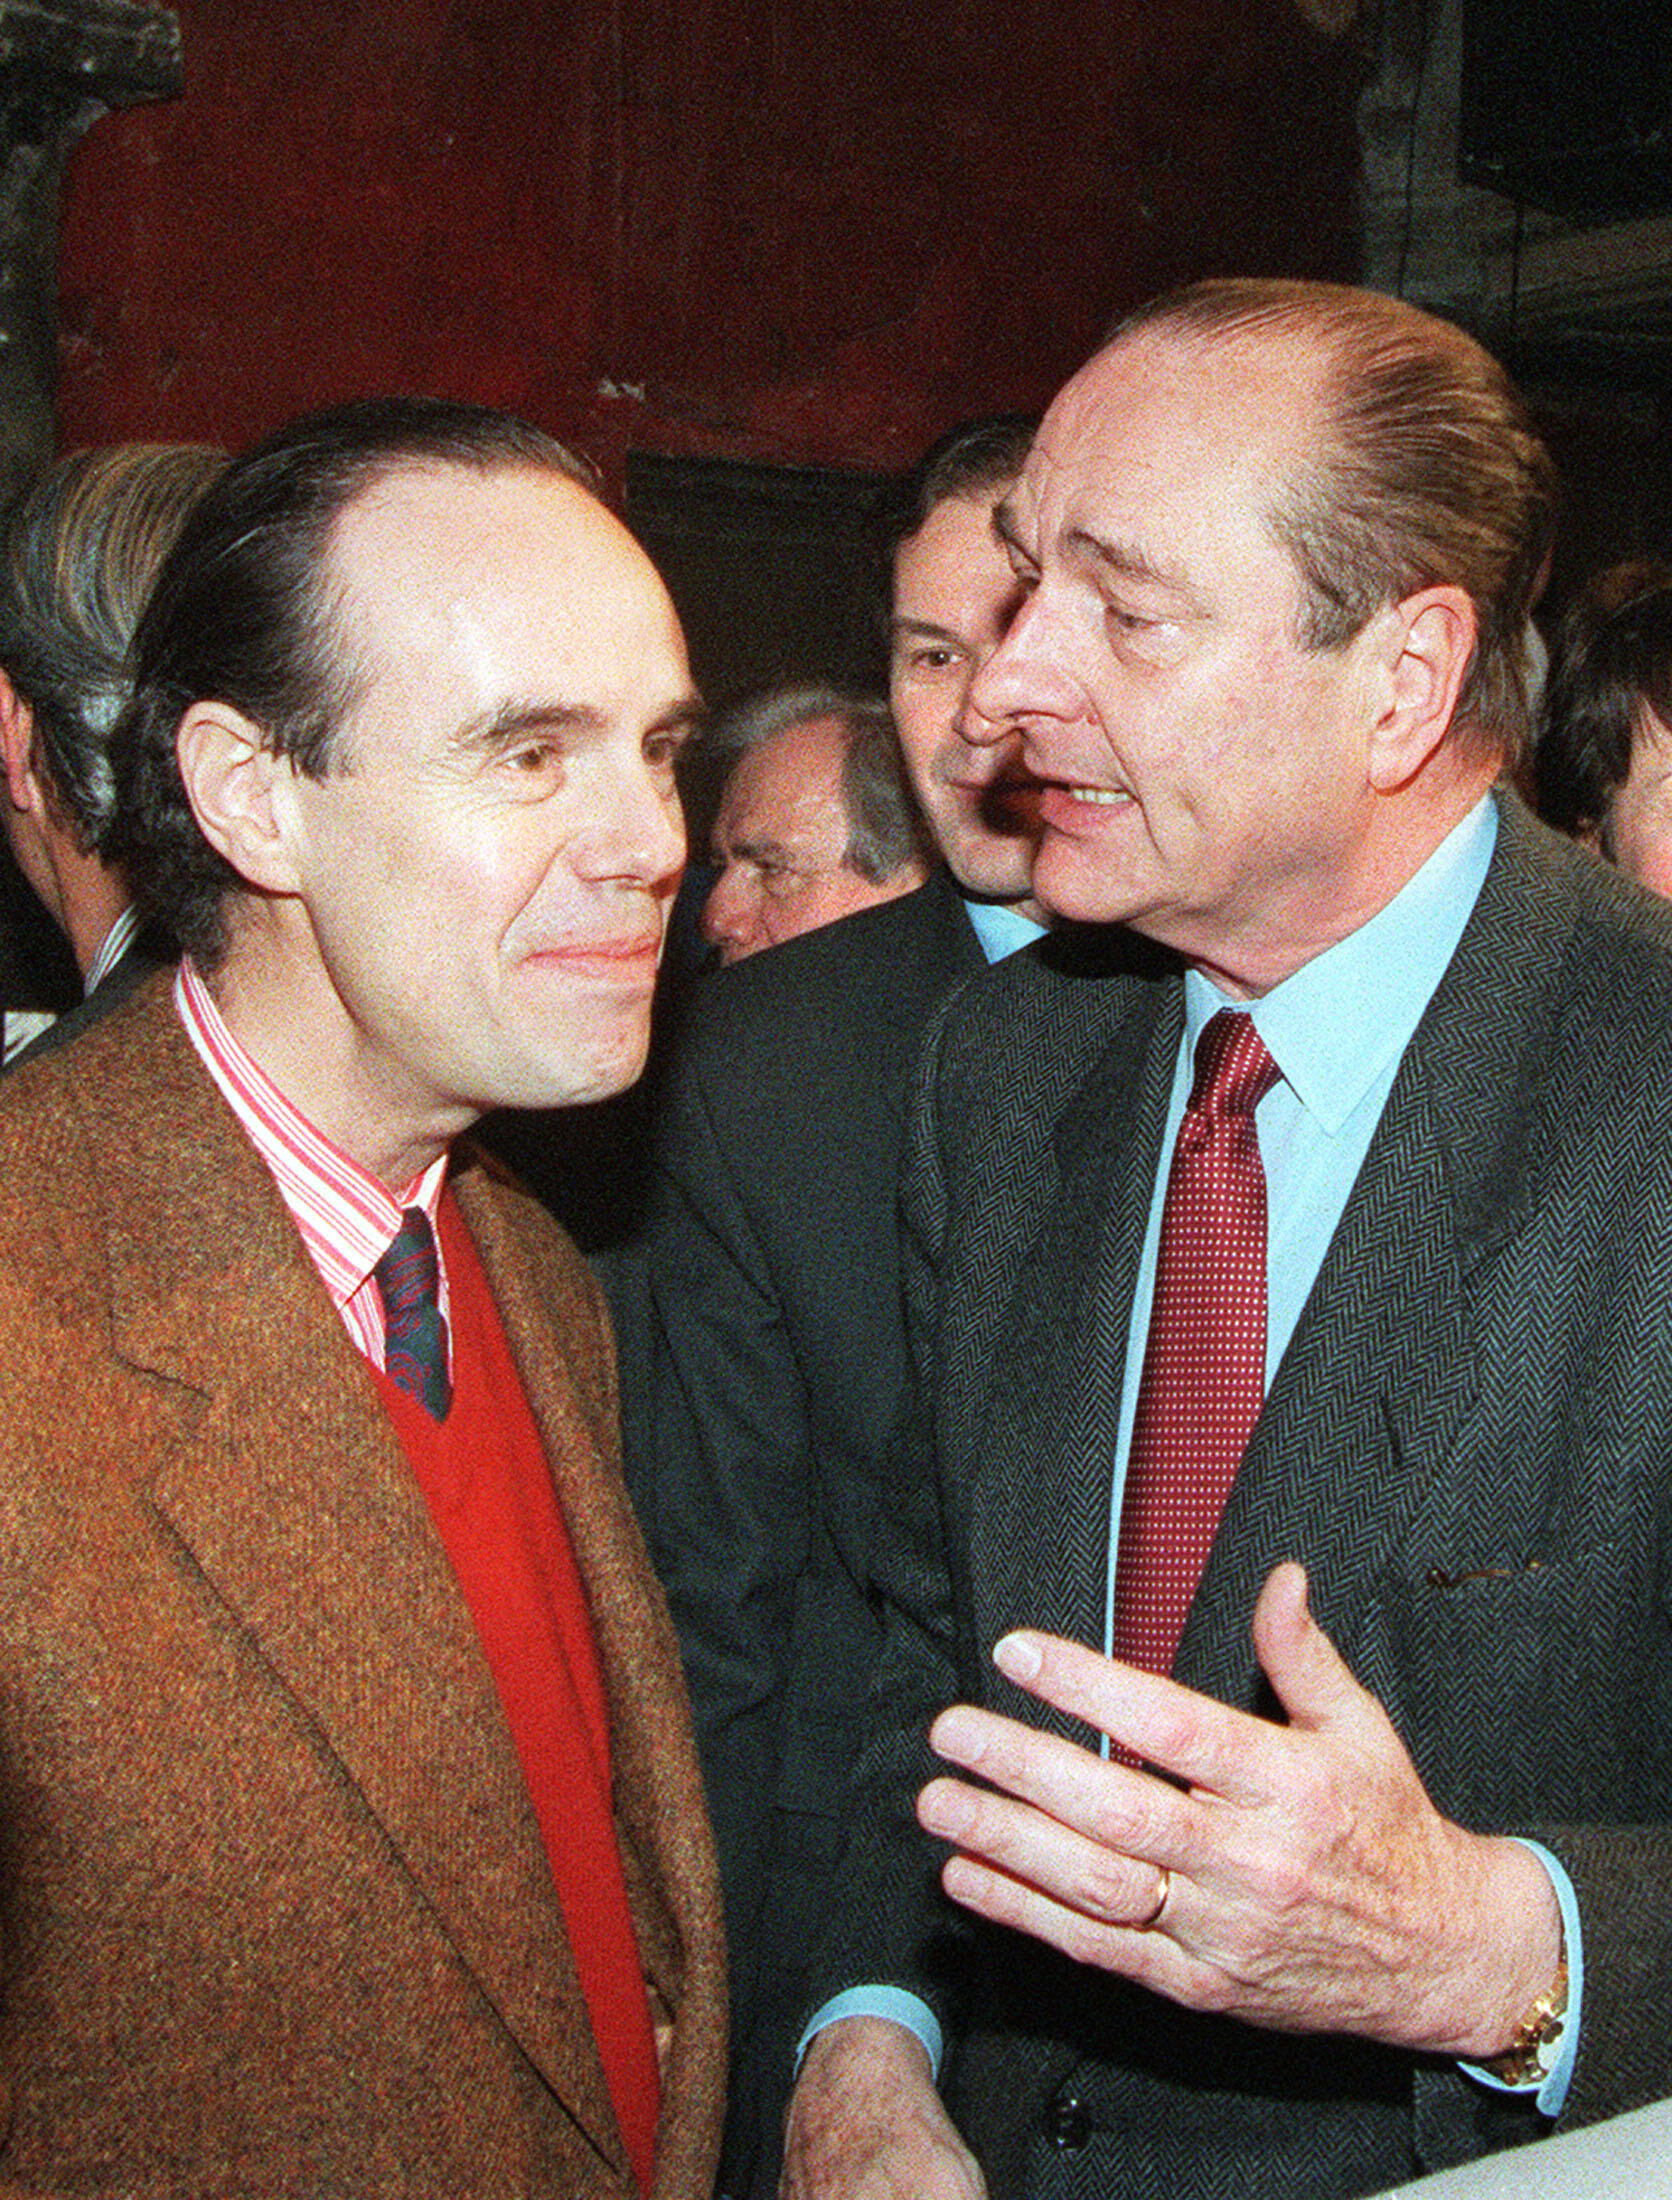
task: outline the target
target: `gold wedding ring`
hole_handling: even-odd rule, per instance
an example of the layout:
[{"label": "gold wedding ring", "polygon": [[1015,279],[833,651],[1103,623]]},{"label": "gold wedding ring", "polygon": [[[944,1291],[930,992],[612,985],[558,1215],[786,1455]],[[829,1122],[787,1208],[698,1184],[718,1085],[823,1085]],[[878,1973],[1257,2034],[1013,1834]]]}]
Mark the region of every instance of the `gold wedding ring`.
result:
[{"label": "gold wedding ring", "polygon": [[1172,1880],[1171,1868],[1158,1866],[1158,1878],[1156,1898],[1150,1912],[1141,1918],[1133,1921],[1132,1930],[1149,1931],[1159,1926],[1170,1896]]}]

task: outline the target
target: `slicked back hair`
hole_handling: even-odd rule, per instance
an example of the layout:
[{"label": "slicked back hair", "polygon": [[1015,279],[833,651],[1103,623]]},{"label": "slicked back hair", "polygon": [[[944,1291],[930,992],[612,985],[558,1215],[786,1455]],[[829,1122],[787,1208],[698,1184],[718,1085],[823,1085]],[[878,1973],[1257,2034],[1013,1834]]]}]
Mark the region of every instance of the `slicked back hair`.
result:
[{"label": "slicked back hair", "polygon": [[1553,537],[1558,496],[1555,469],[1515,389],[1498,363],[1464,332],[1399,300],[1346,286],[1291,280],[1231,279],[1190,285],[1139,308],[1117,325],[1110,341],[1151,334],[1188,343],[1287,341],[1313,354],[1319,369],[1318,431],[1290,458],[1268,524],[1296,561],[1304,587],[1302,645],[1324,651],[1345,646],[1378,610],[1432,584],[1459,586],[1474,605],[1478,637],[1456,709],[1454,739],[1469,754],[1517,759],[1525,750],[1529,731],[1524,659],[1526,629]]},{"label": "slicked back hair", "polygon": [[795,727],[827,720],[836,722],[845,740],[840,790],[848,832],[843,864],[869,883],[882,883],[928,851],[928,840],[907,781],[896,729],[886,703],[819,683],[794,683],[762,691],[724,711],[703,743],[717,769],[727,776],[743,755]]},{"label": "slicked back hair", "polygon": [[158,566],[176,539],[192,506],[226,467],[226,453],[207,445],[129,443],[78,452],[59,461],[34,482],[9,511],[0,540],[0,664],[32,716],[35,766],[50,808],[84,854],[105,849],[116,803],[110,741],[130,692],[130,655],[134,632]]},{"label": "slicked back hair", "polygon": [[319,779],[349,765],[337,737],[364,690],[370,670],[346,630],[330,552],[336,525],[349,506],[395,472],[440,466],[483,473],[534,469],[560,475],[597,494],[595,470],[552,437],[512,415],[479,406],[436,399],[384,398],[357,401],[302,418],[235,460],[194,511],[158,577],[135,639],[133,697],[114,742],[118,788],[116,845],[142,904],[204,968],[213,968],[226,950],[226,898],[243,884],[198,828],[180,773],[175,738],[191,705],[212,699],[231,706],[261,729],[266,745],[305,775]]}]

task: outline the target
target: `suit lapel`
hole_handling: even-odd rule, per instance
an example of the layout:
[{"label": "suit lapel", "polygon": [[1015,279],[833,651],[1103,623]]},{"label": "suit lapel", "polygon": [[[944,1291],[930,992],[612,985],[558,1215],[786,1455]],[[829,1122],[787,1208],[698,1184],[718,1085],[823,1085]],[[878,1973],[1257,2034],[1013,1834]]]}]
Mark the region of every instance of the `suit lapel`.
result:
[{"label": "suit lapel", "polygon": [[1123,990],[1116,1028],[1063,1114],[1036,1184],[1025,1185],[1015,1204],[1043,1216],[1037,1236],[1020,1254],[1005,1332],[1005,1368],[1016,1377],[995,1396],[972,1499],[971,1545],[987,1561],[976,1568],[976,1623],[982,1651],[1010,1626],[1032,1624],[1101,1647],[1104,1630],[1113,1464],[1129,1315],[1183,1020],[1180,986],[1148,983]]},{"label": "suit lapel", "polygon": [[1526,1220],[1524,1150],[1536,1119],[1541,1061],[1551,1058],[1566,921],[1540,884],[1531,826],[1513,801],[1501,805],[1499,849],[1457,952],[1407,1051],[1379,1126],[1261,1415],[1191,1612],[1175,1669],[1180,1679],[1233,1701],[1252,1702],[1259,1682],[1247,1631],[1253,1604],[1270,1567],[1289,1556],[1308,1565],[1315,1616],[1346,1652],[1376,1578],[1454,1449],[1478,1395],[1483,1344],[1479,1308],[1486,1281]]},{"label": "suit lapel", "polygon": [[[620,2160],[620,2146],[546,1859],[488,1668],[427,1510],[365,1368],[319,1282],[266,1170],[209,1083],[165,999],[155,994],[82,1042],[95,1166],[108,1166],[114,1350],[122,1358],[180,1387],[181,1440],[159,1460],[147,1487],[152,1505],[320,1733],[509,2029],[607,2159]],[[99,1067],[124,1047],[129,1055],[106,1083]]]},{"label": "suit lapel", "polygon": [[[908,1062],[918,1057],[931,1015],[957,983],[986,969],[986,959],[950,873],[937,869],[923,887],[874,913],[866,952],[881,952],[881,959],[891,974],[890,983],[870,989],[869,996],[880,1030],[860,1035],[862,1043],[883,1059],[903,1047]],[[892,1125],[898,1133],[913,1086],[910,1076],[878,1077]],[[886,934],[879,920],[887,914],[895,919]]]}]

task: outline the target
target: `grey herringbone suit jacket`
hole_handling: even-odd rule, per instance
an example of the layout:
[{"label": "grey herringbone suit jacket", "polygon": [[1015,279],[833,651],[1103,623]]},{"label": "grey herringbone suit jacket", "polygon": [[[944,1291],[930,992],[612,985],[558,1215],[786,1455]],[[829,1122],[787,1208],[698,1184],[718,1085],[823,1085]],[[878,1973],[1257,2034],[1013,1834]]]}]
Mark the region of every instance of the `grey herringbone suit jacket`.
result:
[{"label": "grey herringbone suit jacket", "polygon": [[[1586,2122],[1672,2090],[1672,2056],[1661,2014],[1672,1939],[1672,1660],[1665,1577],[1672,1425],[1672,913],[1548,836],[1508,800],[1492,869],[1457,953],[1407,1052],[1378,1132],[1262,1412],[1188,1621],[1175,1672],[1228,1702],[1265,1708],[1247,1630],[1259,1583],[1281,1557],[1307,1564],[1318,1618],[1395,1720],[1440,1808],[1468,1826],[1541,1833],[1574,1875],[1588,1960],[1582,2048],[1565,2120]],[[1476,2087],[1454,2068],[1340,2039],[1292,2039],[1190,2015],[955,1917],[935,1886],[939,1855],[910,1820],[911,1795],[934,1768],[921,1739],[933,1710],[957,1696],[1040,1717],[992,1671],[991,1644],[1019,1622],[1101,1641],[1111,1464],[1128,1316],[1183,1018],[1177,974],[1057,944],[1020,958],[965,991],[930,1044],[907,1162],[908,1279],[936,1477],[922,1506],[902,1476],[888,1627],[849,1900],[818,1984],[895,1979],[941,2008],[956,2042],[947,2087],[996,2195],[1121,2193],[1128,2200],[1242,2200],[1254,2180],[1293,2199],[1358,2193],[1544,2130],[1535,2111]]]}]

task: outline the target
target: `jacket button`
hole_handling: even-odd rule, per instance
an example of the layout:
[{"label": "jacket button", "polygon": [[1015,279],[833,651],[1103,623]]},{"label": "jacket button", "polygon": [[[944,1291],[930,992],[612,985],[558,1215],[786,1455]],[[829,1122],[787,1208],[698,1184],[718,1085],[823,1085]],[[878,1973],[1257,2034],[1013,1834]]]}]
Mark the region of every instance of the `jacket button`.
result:
[{"label": "jacket button", "polygon": [[1065,2091],[1053,2097],[1046,2107],[1042,2119],[1043,2135],[1049,2144],[1063,2152],[1078,2153],[1084,2149],[1092,2137],[1093,2123],[1090,2109],[1072,2092]]}]

